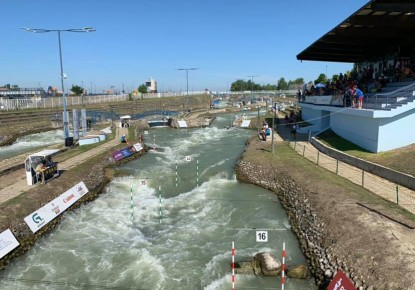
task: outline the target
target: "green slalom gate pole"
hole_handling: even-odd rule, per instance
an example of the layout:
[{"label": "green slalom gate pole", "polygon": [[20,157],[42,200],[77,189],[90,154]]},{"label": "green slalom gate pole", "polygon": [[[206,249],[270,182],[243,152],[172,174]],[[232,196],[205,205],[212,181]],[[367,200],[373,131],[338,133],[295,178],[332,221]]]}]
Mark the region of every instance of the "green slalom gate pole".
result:
[{"label": "green slalom gate pole", "polygon": [[134,222],[134,211],[133,196],[132,179],[131,175],[130,178],[130,199],[131,215],[131,221]]},{"label": "green slalom gate pole", "polygon": [[197,175],[197,177],[196,184],[198,188],[199,184],[199,161],[197,158],[197,169],[196,167],[197,171],[196,169]]},{"label": "green slalom gate pole", "polygon": [[159,221],[160,225],[162,221],[162,201],[161,190],[161,186],[159,186]]},{"label": "green slalom gate pole", "polygon": [[176,188],[178,185],[178,169],[177,160],[176,158],[175,170],[175,174],[176,184]]}]

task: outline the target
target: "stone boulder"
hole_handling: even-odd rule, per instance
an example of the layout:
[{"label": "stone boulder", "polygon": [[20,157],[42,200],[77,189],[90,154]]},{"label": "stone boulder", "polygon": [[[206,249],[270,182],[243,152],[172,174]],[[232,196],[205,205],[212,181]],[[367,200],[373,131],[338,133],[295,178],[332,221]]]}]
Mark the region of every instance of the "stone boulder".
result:
[{"label": "stone boulder", "polygon": [[259,262],[262,273],[265,276],[276,276],[281,274],[282,268],[281,262],[270,254],[271,253],[259,253],[254,256],[254,260]]},{"label": "stone boulder", "polygon": [[306,279],[308,276],[308,270],[307,266],[303,265],[299,265],[297,266],[292,268],[288,270],[287,271],[287,276],[291,278],[304,279]]}]

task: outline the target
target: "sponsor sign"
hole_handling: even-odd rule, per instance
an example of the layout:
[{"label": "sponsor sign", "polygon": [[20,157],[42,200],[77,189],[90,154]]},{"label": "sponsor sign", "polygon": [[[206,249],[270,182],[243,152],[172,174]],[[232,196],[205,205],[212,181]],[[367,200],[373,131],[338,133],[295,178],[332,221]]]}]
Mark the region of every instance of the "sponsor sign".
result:
[{"label": "sponsor sign", "polygon": [[14,236],[12,232],[8,229],[0,233],[0,259],[2,258],[18,246],[19,246],[19,243]]},{"label": "sponsor sign", "polygon": [[250,124],[251,121],[249,120],[243,120],[242,124],[241,125],[242,128],[249,128]]},{"label": "sponsor sign", "polygon": [[331,282],[328,287],[327,290],[356,290],[356,289],[353,285],[353,284],[346,275],[345,273],[340,270],[339,269]]},{"label": "sponsor sign", "polygon": [[118,150],[114,152],[113,151],[112,155],[115,160],[118,161],[124,158],[123,153],[122,155],[121,151],[118,151]]},{"label": "sponsor sign", "polygon": [[[117,161],[130,156],[134,154],[143,149],[141,145],[137,143],[132,146],[119,150],[116,151],[112,153],[113,158]],[[136,148],[142,148],[138,150]]]},{"label": "sponsor sign", "polygon": [[32,213],[26,217],[24,219],[27,224],[34,234],[36,232],[41,228],[63,212],[88,192],[88,190],[83,182],[80,182],[41,208]]},{"label": "sponsor sign", "polygon": [[187,128],[187,124],[186,121],[182,120],[178,120],[179,129],[180,128]]},{"label": "sponsor sign", "polygon": [[136,153],[136,151],[134,147],[135,146],[132,146],[125,148],[121,150],[122,155],[124,156],[123,158],[129,157],[130,156]]},{"label": "sponsor sign", "polygon": [[139,151],[143,150],[143,148],[141,144],[139,143],[135,144],[132,146],[135,148],[136,152],[141,152]]}]

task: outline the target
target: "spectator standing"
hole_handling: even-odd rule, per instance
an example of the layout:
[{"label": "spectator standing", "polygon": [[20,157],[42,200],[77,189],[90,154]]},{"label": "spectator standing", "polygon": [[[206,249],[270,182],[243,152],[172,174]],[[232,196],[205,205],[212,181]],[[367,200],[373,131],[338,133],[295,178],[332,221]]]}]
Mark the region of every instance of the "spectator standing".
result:
[{"label": "spectator standing", "polygon": [[353,89],[354,91],[354,95],[358,101],[358,108],[361,109],[363,104],[364,95],[362,91],[356,86],[358,85],[354,85]]}]

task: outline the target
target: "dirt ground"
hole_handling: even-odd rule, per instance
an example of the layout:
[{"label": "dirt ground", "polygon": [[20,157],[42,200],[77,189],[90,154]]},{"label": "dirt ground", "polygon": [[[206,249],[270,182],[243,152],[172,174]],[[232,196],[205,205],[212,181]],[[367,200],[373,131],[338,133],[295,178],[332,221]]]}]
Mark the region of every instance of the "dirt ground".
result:
[{"label": "dirt ground", "polygon": [[[364,281],[366,285],[371,285],[376,289],[393,289],[408,290],[415,289],[415,230],[404,225],[415,226],[413,215],[390,203],[363,188],[319,167],[296,153],[287,144],[279,143],[276,148],[276,155],[272,156],[270,143],[253,140],[243,157],[245,161],[257,162],[271,170],[290,176],[296,184],[300,185],[319,218],[324,222],[325,235],[322,239],[325,248],[332,248],[338,262],[343,268],[347,268],[357,280]],[[391,216],[398,219],[402,224],[394,221]]]}]

